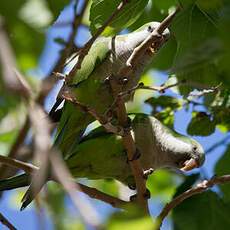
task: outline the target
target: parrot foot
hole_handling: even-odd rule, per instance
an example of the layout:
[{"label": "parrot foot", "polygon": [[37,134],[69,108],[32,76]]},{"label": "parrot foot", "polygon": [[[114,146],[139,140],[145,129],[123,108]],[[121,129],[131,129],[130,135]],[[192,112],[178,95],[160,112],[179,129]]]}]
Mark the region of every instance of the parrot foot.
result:
[{"label": "parrot foot", "polygon": [[123,127],[123,129],[125,134],[126,134],[132,130],[132,122],[130,118],[128,116],[127,121],[126,125]]},{"label": "parrot foot", "polygon": [[128,159],[127,157],[127,163],[130,162],[137,160],[141,157],[141,153],[137,147],[136,150],[136,151],[131,159]]},{"label": "parrot foot", "polygon": [[143,176],[144,179],[147,180],[149,175],[151,175],[154,171],[154,169],[153,168],[149,168],[149,169],[144,171]]},{"label": "parrot foot", "polygon": [[123,77],[118,79],[118,83],[121,85],[126,85],[128,83],[129,79],[127,77]]},{"label": "parrot foot", "polygon": [[59,109],[49,114],[49,116],[54,123],[55,121],[55,123],[60,121],[60,120],[62,113],[62,109],[63,108]]},{"label": "parrot foot", "polygon": [[147,200],[151,198],[151,194],[149,190],[147,188],[146,191],[144,194],[144,198]]},{"label": "parrot foot", "polygon": [[[149,190],[147,188],[146,191],[143,195],[143,197],[147,200],[151,198],[151,194]],[[135,195],[130,196],[130,201],[132,202],[136,200],[137,198],[137,194],[133,194]]]}]

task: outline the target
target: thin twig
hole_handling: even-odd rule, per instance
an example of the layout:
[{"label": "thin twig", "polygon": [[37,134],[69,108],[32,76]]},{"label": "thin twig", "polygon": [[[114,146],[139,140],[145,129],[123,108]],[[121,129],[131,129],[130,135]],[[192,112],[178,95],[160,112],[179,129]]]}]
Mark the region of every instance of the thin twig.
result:
[{"label": "thin twig", "polygon": [[16,62],[14,53],[9,41],[7,34],[4,28],[4,24],[3,19],[4,18],[0,17],[0,61],[2,70],[2,74],[4,85],[11,93],[19,93],[20,95],[27,96],[27,90],[24,86],[22,81],[15,76],[14,68],[15,69],[17,65]]},{"label": "thin twig", "polygon": [[81,12],[77,15],[75,10],[77,2],[75,5],[74,10],[74,18],[72,24],[72,30],[66,43],[66,44],[65,48],[61,51],[61,54],[58,60],[48,76],[42,81],[42,89],[39,96],[38,97],[37,102],[43,104],[45,98],[53,87],[56,82],[57,82],[57,78],[54,77],[53,73],[62,73],[66,60],[70,55],[74,46],[74,40],[78,32],[78,29],[81,24],[83,16],[86,10],[89,0],[85,0],[83,4]]},{"label": "thin twig", "polygon": [[[117,208],[125,208],[125,205],[129,203],[118,198],[112,196],[100,191],[95,188],[92,188],[82,184],[78,183],[77,182],[77,187],[81,189],[79,191],[84,193],[90,197],[94,199],[97,199],[109,204]],[[38,167],[32,164],[29,164],[25,162],[7,157],[3,156],[0,156],[0,161],[2,164],[6,164],[8,166],[22,170],[31,175],[34,175],[39,169]]]},{"label": "thin twig", "polygon": [[[16,139],[10,150],[10,151],[8,155],[9,157],[14,158],[16,157],[18,150],[22,145],[26,137],[30,124],[29,118],[27,117],[24,124],[20,130]],[[8,169],[5,165],[1,165],[0,168],[0,178],[10,177],[9,176],[11,175],[9,170]]]},{"label": "thin twig", "polygon": [[0,213],[0,222],[4,225],[10,230],[18,230],[3,216],[4,215]]},{"label": "thin twig", "polygon": [[12,158],[0,155],[0,161],[1,163],[6,165],[9,166],[19,169],[20,169],[26,172],[27,173],[31,174],[33,171],[38,169],[37,167],[29,163],[23,162],[19,160]]},{"label": "thin twig", "polygon": [[161,212],[156,219],[157,224],[159,229],[163,221],[170,211],[181,203],[186,199],[194,195],[204,192],[215,185],[226,183],[230,182],[230,175],[222,175],[224,176],[214,177],[209,180],[205,180],[196,185],[195,187],[188,190],[179,195],[172,200],[172,201],[165,205]]},{"label": "thin twig", "polygon": [[[117,75],[110,78],[110,83],[113,93],[114,99],[118,101],[116,102],[117,108],[117,114],[119,125],[123,127],[127,127],[128,123],[128,119],[124,101],[122,97],[118,95],[122,93],[122,86],[114,79],[119,79],[123,77],[131,74],[135,66],[142,57],[148,48],[153,44],[155,44],[155,49],[158,49],[158,46],[160,46],[160,40],[162,39],[162,35],[163,31],[167,28],[172,21],[178,11],[178,8],[175,12],[166,17],[154,31],[136,48],[135,48],[133,52],[130,56],[126,63],[126,66],[119,71]],[[122,138],[123,144],[127,152],[128,157],[133,175],[135,179],[137,191],[137,200],[139,204],[143,209],[146,214],[149,214],[148,205],[147,201],[145,197],[147,191],[146,188],[146,181],[144,177],[144,173],[139,160],[137,159],[133,160],[136,152],[136,147],[130,131],[127,131],[126,134]]]},{"label": "thin twig", "polygon": [[[53,76],[52,72],[62,72],[66,59],[67,58],[69,54],[69,50],[71,50],[71,48],[68,41],[72,40],[71,44],[73,45],[73,39],[76,35],[78,28],[81,23],[84,14],[89,0],[85,0],[81,11],[79,15],[75,15],[75,17],[73,21],[74,25],[73,28],[75,29],[71,31],[70,35],[65,47],[62,51],[60,56],[55,65],[48,75],[47,77],[42,80],[41,91],[36,100],[36,102],[42,105],[43,105],[44,101],[46,97],[57,81],[57,79]],[[8,156],[13,158],[16,157],[19,148],[20,148],[24,141],[26,137],[30,127],[30,120],[28,114],[23,125],[19,132],[15,141],[11,148],[10,152],[9,152]],[[9,170],[9,169],[4,166],[6,165],[0,165],[0,178],[2,178],[12,176],[12,174]],[[4,38],[8,39],[4,34]],[[0,45],[4,45],[0,41]],[[10,67],[13,69],[14,66]],[[14,75],[13,76],[15,77],[15,73],[13,73]],[[2,28],[1,26],[1,30],[2,32]],[[4,57],[5,59],[5,55],[4,53]],[[9,53],[12,54],[12,52]],[[2,50],[1,48],[0,51]]]},{"label": "thin twig", "polygon": [[133,70],[133,68],[139,61],[148,48],[151,47],[152,44],[154,44],[154,49],[156,49],[157,50],[161,44],[162,34],[166,28],[170,25],[173,19],[179,10],[179,6],[175,11],[168,15],[160,24],[157,28],[153,30],[153,31],[139,46],[135,48],[133,52],[130,56],[126,63],[126,66],[120,71],[119,76],[126,76],[130,74]]},{"label": "thin twig", "polygon": [[81,103],[77,101],[76,97],[71,93],[71,89],[68,87],[66,85],[63,89],[62,96],[65,100],[71,102],[83,112],[86,112],[93,116],[96,120],[98,120],[103,127],[109,132],[119,135],[123,136],[124,134],[123,128],[115,126],[110,122],[110,118],[106,116],[98,114],[95,109],[91,108],[88,106]]},{"label": "thin twig", "polygon": [[229,144],[230,136],[230,135],[225,136],[223,139],[222,139],[219,141],[215,143],[210,147],[206,150],[205,151],[205,155],[209,154],[214,151],[214,149],[218,148],[218,147],[226,145],[228,142]]},{"label": "thin twig", "polygon": [[[137,199],[138,203],[143,210],[146,214],[149,214],[148,205],[145,195],[147,191],[146,188],[146,181],[144,178],[144,173],[139,160],[137,159],[134,160],[134,156],[137,150],[132,136],[130,131],[127,131],[125,135],[122,137],[122,141],[124,146],[127,153],[127,157],[128,157],[133,176],[134,176],[137,190]],[[125,104],[122,98],[120,96],[120,100],[117,101],[117,115],[118,121],[120,126],[125,127],[127,127],[128,121],[127,113],[126,111]],[[117,95],[122,92],[122,86],[116,82],[113,77],[111,77],[110,82],[111,87],[113,92],[114,98],[117,98]]]},{"label": "thin twig", "polygon": [[89,196],[94,199],[97,199],[109,204],[115,208],[127,208],[124,206],[130,203],[127,201],[122,200],[118,198],[112,196],[100,191],[95,188],[92,188],[82,184],[78,183],[78,186],[82,189],[80,190]]},{"label": "thin twig", "polygon": [[128,0],[122,0],[115,10],[111,15],[105,22],[96,32],[89,40],[84,46],[81,50],[79,54],[77,63],[76,64],[69,73],[66,79],[67,82],[71,82],[72,78],[76,75],[76,71],[81,68],[81,65],[85,57],[88,53],[91,47],[95,41],[101,34],[108,25],[110,24],[120,11],[122,11],[124,7],[128,2]]},{"label": "thin twig", "polygon": [[55,178],[61,183],[63,187],[70,197],[72,201],[77,208],[86,224],[87,224],[95,228],[98,228],[101,223],[99,222],[101,222],[97,213],[95,210],[87,200],[82,200],[82,199],[78,194],[77,196],[76,190],[81,191],[81,189],[79,185],[74,182],[72,177],[69,171],[64,162],[61,158],[56,152],[52,152],[49,156],[50,156],[50,160],[52,167],[53,173]]}]

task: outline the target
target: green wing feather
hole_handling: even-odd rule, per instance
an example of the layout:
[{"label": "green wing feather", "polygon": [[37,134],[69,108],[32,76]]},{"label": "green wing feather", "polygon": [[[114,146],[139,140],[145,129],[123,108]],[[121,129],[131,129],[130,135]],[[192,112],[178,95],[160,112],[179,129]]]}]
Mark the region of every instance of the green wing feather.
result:
[{"label": "green wing feather", "polygon": [[[72,146],[76,143],[78,143],[81,137],[84,132],[86,127],[92,120],[91,116],[83,113],[78,109],[70,102],[65,102],[64,105],[62,114],[58,129],[55,145],[61,150],[64,157],[69,154],[71,150],[71,146]],[[77,85],[88,79],[89,77],[93,75],[95,70],[105,61],[109,54],[109,40],[112,38],[99,38],[93,45],[84,59],[81,66],[81,69],[79,69],[73,79],[72,83],[78,92],[78,96],[80,96],[86,100],[87,95],[91,94],[90,92],[86,92],[87,89],[80,89]],[[94,91],[93,86],[89,90]]]},{"label": "green wing feather", "polygon": [[88,53],[85,57],[81,65],[81,69],[76,72],[76,74],[73,79],[73,84],[77,84],[88,78],[96,68],[96,67],[102,63],[109,54],[109,43],[111,39],[112,38],[106,38],[102,37],[98,39],[97,40],[94,44],[93,44]]}]

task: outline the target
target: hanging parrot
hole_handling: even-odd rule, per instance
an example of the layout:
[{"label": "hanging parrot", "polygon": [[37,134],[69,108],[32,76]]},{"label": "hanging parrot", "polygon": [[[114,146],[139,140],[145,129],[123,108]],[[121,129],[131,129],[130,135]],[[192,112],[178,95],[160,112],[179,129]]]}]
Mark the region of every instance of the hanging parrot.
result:
[{"label": "hanging parrot", "polygon": [[[135,141],[137,149],[140,153],[140,158],[141,164],[144,170],[166,168],[178,169],[184,171],[188,171],[194,168],[199,167],[204,163],[205,156],[202,146],[195,140],[175,132],[164,125],[158,120],[152,116],[149,116],[145,114],[137,114],[131,116],[132,135]],[[135,182],[128,162],[126,153],[122,143],[121,137],[117,135],[105,132],[103,128],[99,127],[92,131],[87,135],[78,143],[72,148],[72,152],[65,161],[74,178],[101,179],[106,179],[110,178],[115,179],[127,185],[131,188],[135,188]],[[19,187],[28,186],[30,183],[30,176],[26,174],[21,175],[5,179],[0,181],[0,191],[14,189]],[[25,208],[32,200],[23,203],[22,207]]]},{"label": "hanging parrot", "polygon": [[[144,25],[134,32],[128,34],[111,37],[102,37],[97,39],[82,62],[81,69],[79,69],[69,85],[73,94],[77,101],[95,110],[98,114],[103,115],[107,109],[109,109],[114,100],[110,86],[107,79],[112,76],[116,76],[123,67],[125,67],[127,61],[134,49],[140,45],[151,33],[156,28],[161,24],[158,22],[151,22]],[[70,102],[65,101],[62,111],[62,113],[59,124],[55,144],[62,153],[65,159],[70,154],[75,143],[79,141],[86,128],[94,119],[89,113],[82,111]],[[153,45],[147,49],[137,65],[133,67],[133,71],[126,80],[123,89],[125,91],[137,85],[143,70],[146,65],[156,53],[155,44],[151,44]],[[162,34],[162,39],[157,45],[158,49],[168,38],[170,33],[166,28]],[[69,63],[69,66],[74,66],[78,59],[78,56]],[[54,105],[51,116],[55,113],[56,105]],[[126,98],[128,101],[130,98]]]}]

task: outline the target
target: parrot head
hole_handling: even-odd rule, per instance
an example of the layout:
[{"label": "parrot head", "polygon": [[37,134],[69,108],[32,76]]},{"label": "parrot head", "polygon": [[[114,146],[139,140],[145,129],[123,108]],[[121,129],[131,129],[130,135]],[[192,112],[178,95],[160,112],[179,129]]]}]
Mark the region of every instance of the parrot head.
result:
[{"label": "parrot head", "polygon": [[177,150],[175,149],[171,155],[170,153],[171,158],[169,167],[180,169],[182,172],[189,171],[195,168],[202,166],[205,160],[205,156],[203,148],[198,142],[193,139],[189,139],[185,137],[181,137],[180,140],[182,142],[180,148],[179,146]]},{"label": "parrot head", "polygon": [[[150,22],[145,24],[135,31],[136,32],[145,32],[146,34],[145,36],[147,37],[149,35],[157,28],[159,27],[160,23],[161,22]],[[158,48],[158,49],[168,40],[170,36],[170,32],[168,28],[167,28],[163,31],[161,39],[158,42],[158,44],[153,43],[150,48],[151,53],[152,52],[155,52],[157,46]]]},{"label": "parrot head", "polygon": [[[140,45],[155,29],[159,27],[160,23],[161,22],[150,22],[145,24],[133,32],[131,33],[117,36],[117,41],[121,41],[121,51],[119,51],[119,48],[116,48],[117,52],[125,53],[127,50],[132,53],[134,49]],[[157,50],[168,40],[170,36],[170,32],[168,28],[166,28],[161,35],[161,37],[156,40],[158,41],[151,44],[151,45],[146,51],[149,60],[149,56],[151,56],[156,53]],[[128,57],[131,54],[129,53]]]}]

